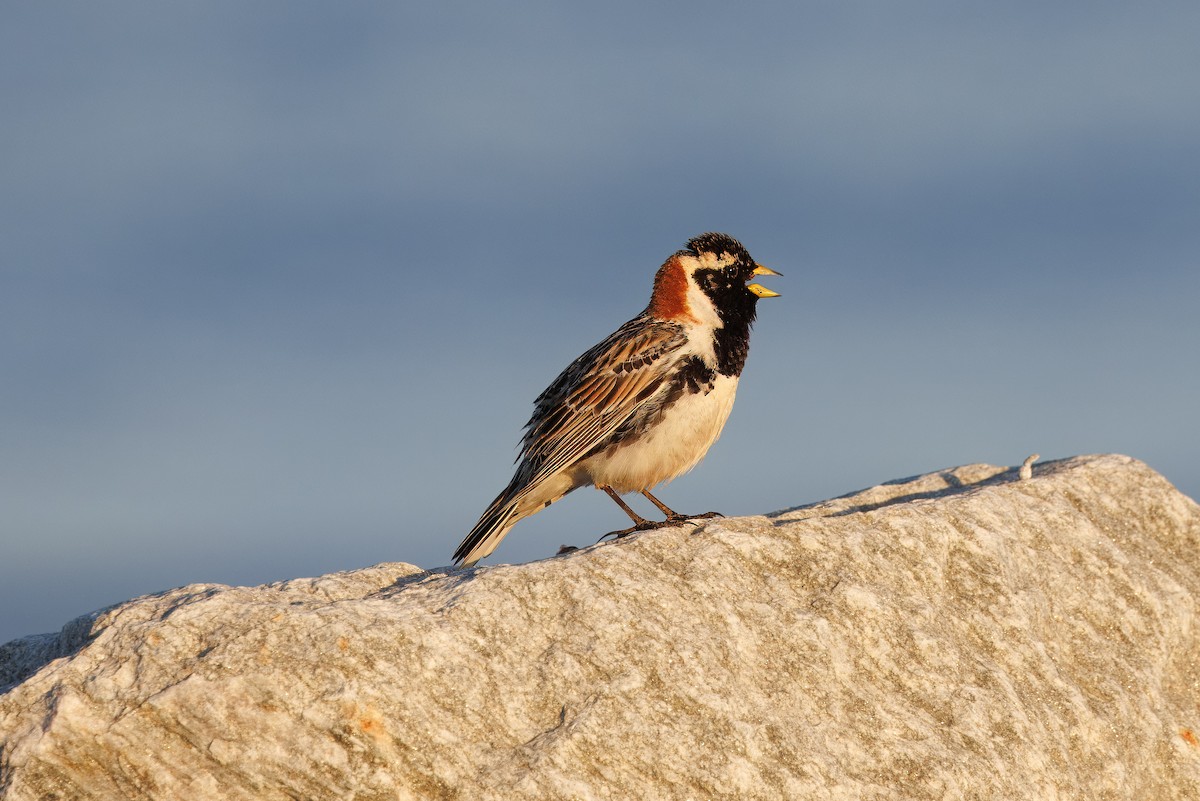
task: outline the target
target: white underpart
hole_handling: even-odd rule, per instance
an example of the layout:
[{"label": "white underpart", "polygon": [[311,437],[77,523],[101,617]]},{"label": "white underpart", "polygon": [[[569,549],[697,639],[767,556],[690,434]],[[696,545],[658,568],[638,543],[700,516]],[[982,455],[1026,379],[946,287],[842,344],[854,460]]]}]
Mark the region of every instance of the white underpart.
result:
[{"label": "white underpart", "polygon": [[736,377],[718,376],[710,393],[685,394],[666,410],[658,423],[636,439],[611,450],[598,454],[580,465],[597,485],[611,486],[618,494],[646,490],[673,479],[689,471],[699,463],[720,434],[732,408],[738,381]]}]

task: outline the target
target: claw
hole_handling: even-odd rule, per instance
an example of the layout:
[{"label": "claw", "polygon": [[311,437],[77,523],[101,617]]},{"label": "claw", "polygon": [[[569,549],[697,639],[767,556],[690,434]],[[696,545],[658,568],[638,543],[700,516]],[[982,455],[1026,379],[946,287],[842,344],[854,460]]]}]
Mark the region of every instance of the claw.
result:
[{"label": "claw", "polygon": [[626,529],[608,532],[600,537],[598,542],[602,541],[609,537],[613,537],[619,539],[638,532],[658,529],[669,524],[669,521],[658,522],[645,520]]}]

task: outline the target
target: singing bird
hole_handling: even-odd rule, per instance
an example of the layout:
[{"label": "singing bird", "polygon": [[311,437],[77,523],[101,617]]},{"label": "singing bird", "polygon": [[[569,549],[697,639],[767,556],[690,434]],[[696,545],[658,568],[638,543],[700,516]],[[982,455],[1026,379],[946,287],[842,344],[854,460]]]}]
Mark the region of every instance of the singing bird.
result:
[{"label": "singing bird", "polygon": [[[750,332],[758,300],[780,294],[751,281],[754,276],[782,274],[755,262],[740,242],[722,233],[706,233],[689,240],[686,247],[670,256],[656,273],[650,302],[646,309],[572,362],[535,401],[535,411],[526,426],[517,468],[511,482],[488,507],[454,553],[454,562],[470,566],[489,555],[517,522],[545,508],[577,488],[591,484],[607,493],[635,524],[616,536],[715,515],[680,515],[649,492],[694,468],[717,439],[731,410],[738,382],[748,353]],[[637,491],[666,515],[665,521],[651,522],[638,515],[619,496]]]}]

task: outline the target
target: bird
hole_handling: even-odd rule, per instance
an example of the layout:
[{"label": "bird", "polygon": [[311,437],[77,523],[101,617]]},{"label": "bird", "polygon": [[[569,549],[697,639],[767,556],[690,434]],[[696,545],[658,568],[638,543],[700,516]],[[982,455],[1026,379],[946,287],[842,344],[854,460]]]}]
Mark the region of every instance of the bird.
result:
[{"label": "bird", "polygon": [[[536,398],[511,481],[483,513],[453,554],[455,564],[470,567],[493,552],[515,523],[543,509],[580,487],[593,485],[613,499],[632,520],[633,527],[611,533],[620,536],[719,514],[682,515],[669,508],[649,491],[695,468],[718,437],[729,415],[746,358],[758,300],[781,294],[751,281],[756,276],[781,274],[754,261],[741,243],[729,235],[711,232],[694,237],[668,258],[655,273],[650,301],[644,310],[577,358]],[[643,519],[619,497],[640,492],[667,517],[660,522]]]}]

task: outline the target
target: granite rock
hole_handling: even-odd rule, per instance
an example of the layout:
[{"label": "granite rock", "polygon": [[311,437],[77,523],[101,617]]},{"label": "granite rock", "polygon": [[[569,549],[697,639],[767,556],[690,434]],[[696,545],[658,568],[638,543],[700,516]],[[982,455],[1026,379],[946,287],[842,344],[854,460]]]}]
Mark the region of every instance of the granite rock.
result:
[{"label": "granite rock", "polygon": [[1111,454],[1036,464],[1028,481],[1011,468],[972,465],[889,483],[827,502],[769,514],[664,529],[529,564],[428,572],[401,563],[253,588],[199,584],[145,597],[73,621],[59,634],[14,640],[0,651],[0,794],[12,801],[60,799],[813,799],[1200,799],[1200,507],[1136,459]]}]

